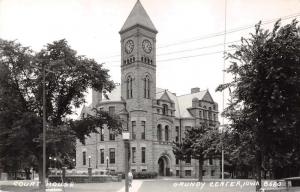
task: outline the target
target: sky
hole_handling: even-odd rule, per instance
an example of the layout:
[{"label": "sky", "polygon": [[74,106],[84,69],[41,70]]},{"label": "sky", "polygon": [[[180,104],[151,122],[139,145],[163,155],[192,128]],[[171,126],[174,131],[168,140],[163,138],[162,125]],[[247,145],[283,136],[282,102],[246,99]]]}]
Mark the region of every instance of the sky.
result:
[{"label": "sky", "polygon": [[[63,38],[67,40],[72,49],[77,50],[78,54],[93,58],[100,63],[105,63],[104,67],[110,70],[111,79],[119,84],[121,75],[120,64],[120,37],[118,33],[137,0],[0,0],[0,38],[8,40],[16,40],[25,46],[29,46],[35,51],[42,49],[46,44]],[[209,90],[214,100],[219,103],[219,111],[222,112],[222,93],[215,91],[216,87],[223,82],[223,73],[224,63],[223,59],[225,20],[225,0],[140,0],[158,31],[157,38],[157,87],[167,89],[180,95],[190,93],[191,88],[196,87]],[[295,18],[300,19],[300,0],[227,0],[226,7],[226,50],[231,50],[227,45],[238,44],[241,37],[249,37],[249,33],[254,32],[254,25],[262,19],[264,29],[270,28],[278,18],[283,18],[282,23],[288,23]],[[230,81],[230,75],[225,74],[225,82]],[[225,92],[225,108],[229,93]],[[91,95],[87,94],[87,105],[91,100]],[[225,66],[230,65],[229,61],[225,61]]]}]

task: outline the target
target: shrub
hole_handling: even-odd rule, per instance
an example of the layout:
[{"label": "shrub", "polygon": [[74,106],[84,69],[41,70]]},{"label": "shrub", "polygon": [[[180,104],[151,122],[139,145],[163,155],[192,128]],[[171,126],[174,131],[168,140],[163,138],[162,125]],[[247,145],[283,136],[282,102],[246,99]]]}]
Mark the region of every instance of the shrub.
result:
[{"label": "shrub", "polygon": [[231,176],[231,174],[227,172],[224,172],[224,178],[230,178]]},{"label": "shrub", "polygon": [[125,173],[123,172],[114,172],[110,174],[113,176],[118,176],[120,173],[122,175],[122,179],[125,179]]},{"label": "shrub", "polygon": [[133,172],[133,178],[136,179],[143,179],[156,178],[158,174],[155,172],[145,171],[141,171],[143,172]]},{"label": "shrub", "polygon": [[[136,179],[146,179],[155,178],[159,175],[156,172],[144,171],[140,172],[133,172],[133,178]],[[118,176],[120,174],[122,175],[122,179],[125,179],[125,173],[123,172],[115,172],[110,175],[114,176]]]}]

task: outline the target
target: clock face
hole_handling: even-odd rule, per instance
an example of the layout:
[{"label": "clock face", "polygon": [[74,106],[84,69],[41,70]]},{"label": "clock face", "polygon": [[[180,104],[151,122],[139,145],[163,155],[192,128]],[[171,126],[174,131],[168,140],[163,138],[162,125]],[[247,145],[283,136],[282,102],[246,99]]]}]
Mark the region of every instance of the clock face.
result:
[{"label": "clock face", "polygon": [[133,51],[134,47],[134,42],[132,40],[128,40],[125,44],[125,51],[128,55],[129,54]]},{"label": "clock face", "polygon": [[152,45],[150,41],[146,39],[147,40],[143,40],[142,45],[143,49],[146,53],[150,53],[152,50]]}]

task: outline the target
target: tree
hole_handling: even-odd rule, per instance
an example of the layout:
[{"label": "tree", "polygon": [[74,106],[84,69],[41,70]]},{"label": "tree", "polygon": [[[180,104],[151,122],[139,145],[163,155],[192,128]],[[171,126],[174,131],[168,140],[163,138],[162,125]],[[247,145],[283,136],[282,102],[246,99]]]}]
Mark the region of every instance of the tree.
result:
[{"label": "tree", "polygon": [[111,133],[115,135],[122,133],[122,121],[119,116],[115,115],[112,115],[105,111],[100,110],[96,108],[92,108],[91,114],[88,114],[80,119],[75,121],[69,121],[69,124],[71,128],[75,131],[76,137],[80,142],[84,144],[85,142],[85,138],[91,134],[89,133],[102,133],[102,131],[105,127],[112,128],[113,128]]},{"label": "tree", "polygon": [[[255,156],[256,174],[256,178],[259,183],[258,190],[261,186],[261,170],[263,166],[270,165],[273,169],[287,167],[291,166],[299,169],[299,140],[300,132],[299,128],[300,112],[300,30],[297,26],[298,22],[294,20],[290,23],[280,28],[280,21],[276,22],[272,31],[263,30],[260,23],[256,25],[254,35],[253,33],[249,39],[241,38],[241,44],[232,46],[235,50],[233,54],[228,53],[228,57],[231,61],[230,65],[227,69],[227,73],[233,74],[233,80],[229,83],[221,85],[216,90],[221,91],[227,88],[231,90],[231,100],[228,107],[224,110],[224,116],[228,118],[231,122],[231,129],[240,134],[236,139],[240,139],[242,135],[248,134],[248,138],[244,138],[243,142],[251,149],[249,155]],[[288,173],[291,175],[300,173]]]},{"label": "tree", "polygon": [[[13,160],[12,162],[22,161],[30,157],[33,161],[28,166],[38,167],[40,180],[42,177],[42,74],[40,68],[44,65],[46,69],[53,71],[46,74],[46,91],[47,147],[47,160],[49,155],[54,154],[61,157],[68,157],[70,150],[74,150],[74,144],[77,137],[84,137],[82,134],[88,135],[93,129],[84,130],[72,125],[77,124],[73,122],[68,123],[68,115],[74,114],[74,107],[77,108],[86,101],[84,95],[90,87],[98,91],[106,91],[110,92],[114,87],[114,83],[109,80],[108,70],[103,69],[102,65],[93,60],[82,56],[78,56],[75,50],[71,49],[66,40],[59,40],[47,45],[46,48],[35,54],[32,50],[14,41],[6,41],[0,39],[0,150],[1,162],[6,165]],[[106,119],[98,119],[98,123],[102,121],[110,126],[112,124],[113,118],[106,117]],[[108,127],[113,129],[117,127]]]},{"label": "tree", "polygon": [[180,162],[180,170],[179,175],[181,179],[183,177],[183,173],[181,172],[183,172],[181,162],[182,161],[186,160],[188,149],[184,148],[187,146],[182,144],[184,143],[180,142],[177,142],[173,141],[173,152],[177,160],[178,159]]},{"label": "tree", "polygon": [[253,166],[255,163],[253,148],[249,147],[248,142],[248,141],[252,139],[250,137],[251,135],[245,132],[242,134],[234,130],[226,130],[226,128],[222,138],[224,153],[224,160],[225,160],[224,164],[224,168],[226,172],[230,172],[232,177],[235,178],[242,178],[244,179],[249,178],[249,172],[252,172],[254,167]]},{"label": "tree", "polygon": [[198,160],[199,166],[199,178],[198,176],[199,181],[203,181],[203,174],[202,176],[203,168],[203,163],[206,158],[218,155],[220,148],[220,144],[219,140],[220,136],[217,129],[211,128],[205,125],[204,125],[200,127],[192,127],[186,130],[185,131],[185,136],[182,140],[182,142],[174,142],[173,148],[173,152],[177,159],[184,160],[191,158],[196,159]]}]

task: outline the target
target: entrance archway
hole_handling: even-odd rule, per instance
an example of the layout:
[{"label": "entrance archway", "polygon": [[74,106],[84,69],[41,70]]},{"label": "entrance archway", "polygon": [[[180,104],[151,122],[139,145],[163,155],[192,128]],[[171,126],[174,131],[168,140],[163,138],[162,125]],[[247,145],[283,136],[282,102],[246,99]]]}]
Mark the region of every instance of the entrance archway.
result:
[{"label": "entrance archway", "polygon": [[166,156],[161,156],[158,160],[158,172],[159,176],[170,176],[170,162],[168,157]]}]

